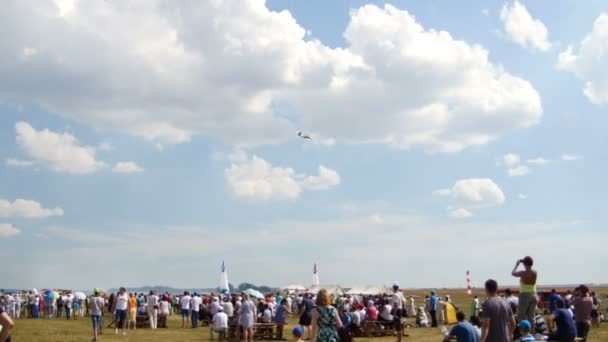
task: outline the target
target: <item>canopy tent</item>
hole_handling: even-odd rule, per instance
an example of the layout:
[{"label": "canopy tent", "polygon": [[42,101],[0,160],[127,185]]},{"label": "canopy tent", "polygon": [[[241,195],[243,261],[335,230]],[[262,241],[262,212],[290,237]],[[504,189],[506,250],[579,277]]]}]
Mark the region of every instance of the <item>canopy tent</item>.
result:
[{"label": "canopy tent", "polygon": [[252,297],[259,299],[263,299],[264,297],[264,296],[260,291],[250,288],[245,291],[245,293],[247,293]]},{"label": "canopy tent", "polygon": [[326,289],[327,290],[329,294],[340,295],[344,295],[345,292],[341,286],[337,285],[327,284],[329,285],[319,285],[313,286],[309,289],[308,289],[307,293],[310,293],[315,294],[322,289]]},{"label": "canopy tent", "polygon": [[307,290],[307,289],[305,286],[294,284],[286,286],[280,289],[283,291],[296,292],[303,292]]},{"label": "canopy tent", "polygon": [[355,286],[345,293],[348,295],[374,295],[389,294],[393,292],[391,289],[384,285],[367,285],[363,286]]}]

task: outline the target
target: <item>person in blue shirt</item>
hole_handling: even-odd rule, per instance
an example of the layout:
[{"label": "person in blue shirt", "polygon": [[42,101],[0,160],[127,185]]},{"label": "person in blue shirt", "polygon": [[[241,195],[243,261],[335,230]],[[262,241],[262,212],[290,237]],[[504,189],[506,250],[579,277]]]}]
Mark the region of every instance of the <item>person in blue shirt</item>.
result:
[{"label": "person in blue shirt", "polygon": [[535,340],[534,336],[530,334],[531,329],[532,327],[531,323],[527,320],[523,320],[519,322],[518,327],[520,332],[520,336],[521,336],[518,341],[521,342],[535,342]]},{"label": "person in blue shirt", "polygon": [[548,336],[548,341],[570,342],[574,341],[576,334],[576,329],[574,321],[572,316],[569,310],[565,309],[565,304],[563,300],[556,301],[556,310],[552,314],[549,319],[551,332]]},{"label": "person in blue shirt", "polygon": [[480,342],[480,338],[472,324],[466,321],[464,312],[458,311],[456,315],[458,322],[452,329],[449,334],[445,336],[444,342],[447,342],[454,339],[458,342]]},{"label": "person in blue shirt", "polygon": [[430,305],[430,311],[432,322],[432,327],[436,327],[438,326],[437,321],[437,313],[439,301],[439,297],[437,295],[435,291],[431,291]]},{"label": "person in blue shirt", "polygon": [[555,289],[553,289],[551,290],[551,294],[549,297],[550,310],[552,314],[557,308],[556,307],[556,303],[558,300],[562,300],[561,296],[558,294],[557,294]]}]

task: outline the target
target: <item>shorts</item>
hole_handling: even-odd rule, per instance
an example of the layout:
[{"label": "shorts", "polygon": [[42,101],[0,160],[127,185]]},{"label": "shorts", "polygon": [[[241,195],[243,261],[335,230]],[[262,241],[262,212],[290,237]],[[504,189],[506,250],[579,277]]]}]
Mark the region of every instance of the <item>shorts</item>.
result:
[{"label": "shorts", "polygon": [[182,318],[186,318],[189,317],[189,310],[187,309],[181,309],[181,314]]},{"label": "shorts", "polygon": [[102,316],[100,315],[91,315],[92,323],[94,331],[95,330],[100,330],[102,325]]},{"label": "shorts", "polygon": [[125,324],[127,316],[127,310],[116,310],[115,317],[116,320],[118,325],[117,326],[117,327],[121,327]]},{"label": "shorts", "polygon": [[597,309],[593,309],[591,312],[591,317],[594,318],[598,318],[599,316],[599,311]]}]

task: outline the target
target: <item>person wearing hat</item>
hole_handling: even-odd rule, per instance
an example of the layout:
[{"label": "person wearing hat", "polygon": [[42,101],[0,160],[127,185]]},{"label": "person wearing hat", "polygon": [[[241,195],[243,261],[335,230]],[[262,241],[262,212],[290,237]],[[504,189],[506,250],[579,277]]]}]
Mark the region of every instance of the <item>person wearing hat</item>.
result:
[{"label": "person wearing hat", "polygon": [[293,329],[292,334],[296,340],[296,342],[303,342],[303,336],[304,332],[302,328],[303,327],[298,326]]},{"label": "person wearing hat", "polygon": [[517,340],[520,342],[534,342],[535,340],[534,336],[530,334],[530,333],[532,326],[529,320],[523,320],[519,322],[518,327],[521,337]]},{"label": "person wearing hat", "polygon": [[228,315],[224,311],[223,307],[220,306],[217,313],[213,317],[212,324],[210,328],[210,338],[213,339],[214,337],[213,333],[216,332],[219,334],[219,340],[222,341],[226,338],[226,333],[228,329]]},{"label": "person wearing hat", "polygon": [[99,333],[101,329],[102,323],[102,319],[104,311],[104,300],[100,296],[101,292],[99,288],[95,288],[93,291],[93,296],[89,303],[89,307],[93,328],[93,334],[94,336],[93,341],[97,341]]}]

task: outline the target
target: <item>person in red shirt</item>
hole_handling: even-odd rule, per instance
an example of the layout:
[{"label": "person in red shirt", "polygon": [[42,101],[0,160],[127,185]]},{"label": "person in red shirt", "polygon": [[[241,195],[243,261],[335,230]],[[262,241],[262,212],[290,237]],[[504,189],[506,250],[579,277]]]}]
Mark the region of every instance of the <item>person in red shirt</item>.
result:
[{"label": "person in red shirt", "polygon": [[376,307],[374,305],[373,301],[369,300],[367,304],[366,315],[368,320],[371,321],[377,321],[378,319],[378,311]]}]

